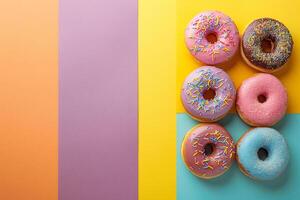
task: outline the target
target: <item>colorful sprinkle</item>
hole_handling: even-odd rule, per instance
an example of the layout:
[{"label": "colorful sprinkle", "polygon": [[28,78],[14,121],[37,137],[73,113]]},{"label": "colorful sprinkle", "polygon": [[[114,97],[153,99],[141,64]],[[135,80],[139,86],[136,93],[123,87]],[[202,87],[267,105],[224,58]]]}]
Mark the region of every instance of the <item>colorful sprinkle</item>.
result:
[{"label": "colorful sprinkle", "polygon": [[[248,61],[257,67],[262,69],[262,71],[269,70],[274,70],[279,68],[283,66],[287,61],[291,54],[293,47],[293,42],[292,37],[288,29],[280,22],[274,19],[268,18],[262,18],[254,21],[248,26],[243,36],[242,41],[242,47],[244,54]],[[269,40],[273,41],[273,47],[272,52],[264,52],[262,47],[262,41]]]},{"label": "colorful sprinkle", "polygon": [[[215,173],[214,170],[219,170],[219,168],[224,170],[228,169],[231,163],[230,160],[234,158],[235,152],[235,146],[232,139],[227,132],[223,131],[220,129],[210,128],[208,124],[207,129],[202,133],[199,134],[190,141],[191,149],[193,152],[192,157],[193,155],[193,162],[197,167],[192,169],[197,169],[201,170],[207,174]],[[208,142],[215,145],[216,151],[213,156],[207,155],[205,154],[204,147]],[[200,145],[197,144],[202,144]]]},{"label": "colorful sprinkle", "polygon": [[[208,120],[214,120],[224,114],[224,110],[229,110],[233,104],[235,96],[235,90],[234,86],[232,82],[226,74],[222,71],[213,67],[202,67],[192,73],[194,77],[190,78],[187,78],[183,91],[185,98],[186,103],[187,101],[188,106],[198,111],[199,114],[203,112],[207,113]],[[217,93],[213,99],[204,99],[204,93],[211,88],[213,90]],[[212,113],[209,116],[208,113]]]},{"label": "colorful sprinkle", "polygon": [[[210,57],[211,61],[204,59],[208,62],[202,61],[205,63],[210,64],[214,64],[222,62],[228,59],[233,56],[236,50],[238,49],[236,44],[239,42],[239,34],[236,26],[233,21],[229,17],[222,13],[217,11],[209,11],[201,13],[194,18],[190,23],[186,31],[187,46],[190,51],[197,59],[201,60],[202,56],[205,57]],[[217,35],[217,41],[213,43],[209,42],[206,36],[212,33]]]}]

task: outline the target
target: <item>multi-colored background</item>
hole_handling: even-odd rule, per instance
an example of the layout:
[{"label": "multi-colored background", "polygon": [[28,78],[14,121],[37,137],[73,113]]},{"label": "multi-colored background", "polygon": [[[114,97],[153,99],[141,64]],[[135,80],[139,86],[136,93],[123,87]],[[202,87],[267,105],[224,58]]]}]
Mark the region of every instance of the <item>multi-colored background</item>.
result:
[{"label": "multi-colored background", "polygon": [[[0,25],[0,84],[0,199],[7,200],[133,200],[138,198],[142,200],[201,199],[251,198],[262,199],[295,199],[299,194],[295,187],[299,184],[298,134],[300,118],[299,93],[297,93],[300,73],[298,45],[300,41],[299,13],[300,3],[295,0],[240,1],[236,0],[186,0],[115,0],[111,1],[93,0],[12,0],[1,2]],[[285,23],[293,34],[295,46],[292,58],[286,71],[278,75],[289,90],[289,108],[287,117],[277,126],[288,140],[292,159],[285,177],[270,185],[254,182],[241,174],[235,166],[222,179],[204,182],[190,175],[183,165],[178,153],[180,142],[185,132],[196,123],[185,114],[178,97],[180,86],[185,76],[199,65],[189,54],[184,45],[183,31],[188,22],[196,13],[208,9],[215,9],[225,12],[233,18],[241,32],[251,20],[264,16],[274,17]],[[248,68],[238,56],[227,69],[237,87],[244,78],[256,72]],[[236,140],[247,127],[233,114],[222,122],[233,135]]]},{"label": "multi-colored background", "polygon": [[[224,199],[238,200],[236,199],[251,200],[255,199],[259,200],[272,199],[276,200],[289,199],[297,199],[300,195],[298,187],[300,183],[300,148],[299,144],[300,120],[300,95],[299,90],[300,78],[300,54],[299,50],[300,36],[299,10],[300,6],[299,2],[289,0],[287,1],[273,0],[257,1],[259,0],[245,1],[236,0],[226,1],[219,1],[177,0],[176,11],[176,58],[177,80],[176,90],[177,94],[176,118],[177,122],[177,147],[176,182],[177,180],[176,192],[178,200],[219,199]],[[185,46],[184,39],[184,30],[189,21],[198,13],[207,10],[219,10],[229,15],[235,22],[239,30],[241,35],[249,23],[258,18],[269,17],[277,19],[284,23],[289,28],[294,40],[294,46],[293,53],[289,61],[285,70],[275,74],[283,83],[287,88],[289,99],[288,112],[285,118],[273,128],[275,128],[280,131],[288,142],[291,158],[288,168],[284,174],[276,180],[271,182],[263,182],[255,181],[243,175],[235,164],[225,175],[213,180],[204,181],[192,175],[185,166],[181,158],[180,151],[181,143],[186,132],[191,128],[198,123],[190,118],[185,112],[180,100],[180,88],[186,76],[192,71],[203,64],[196,61],[190,54]],[[238,88],[243,80],[259,72],[247,66],[243,61],[239,54],[230,62],[225,65],[221,65],[229,74]],[[219,122],[221,124],[226,127],[236,141],[250,128],[236,115],[234,108],[231,114]]]}]

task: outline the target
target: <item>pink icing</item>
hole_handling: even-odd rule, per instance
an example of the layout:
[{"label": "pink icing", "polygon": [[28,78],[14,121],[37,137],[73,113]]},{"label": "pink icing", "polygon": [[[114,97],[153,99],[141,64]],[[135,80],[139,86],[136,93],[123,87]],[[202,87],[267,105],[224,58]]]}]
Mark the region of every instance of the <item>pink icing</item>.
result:
[{"label": "pink icing", "polygon": [[[238,91],[237,100],[237,107],[239,112],[241,116],[244,120],[252,125],[259,126],[271,126],[278,122],[284,115],[286,111],[287,107],[287,93],[284,87],[280,81],[274,76],[269,74],[261,73],[253,77],[247,79],[243,82]],[[261,95],[265,96],[265,102],[261,103],[257,98]]]},{"label": "pink icing", "polygon": [[[203,124],[195,127],[190,131],[187,134],[182,144],[182,153],[183,159],[186,165],[192,173],[202,178],[213,178],[218,176],[224,173],[228,169],[229,169],[235,157],[235,146],[232,138],[230,134],[221,126],[217,124]],[[211,154],[207,155],[204,147],[208,144],[212,144],[213,146]]]},{"label": "pink icing", "polygon": [[[208,12],[203,12],[194,17],[188,25],[185,32],[185,39],[187,47],[193,56],[200,61],[206,64],[210,64],[212,65],[221,63],[226,61],[232,58],[238,49],[239,43],[239,33],[237,28],[231,18],[222,13],[218,11],[206,11]],[[217,37],[217,41],[214,43],[210,43],[206,38],[206,36],[211,33],[214,33]]]},{"label": "pink icing", "polygon": [[[215,67],[209,66],[204,66],[195,70],[187,76],[185,80],[182,88],[181,97],[183,105],[188,113],[200,121],[207,122],[216,121],[225,116],[227,112],[229,112],[235,101],[236,91],[233,83],[228,75],[221,69]],[[206,100],[203,96],[204,91],[208,89],[213,89],[216,94],[214,98],[210,100]]]}]

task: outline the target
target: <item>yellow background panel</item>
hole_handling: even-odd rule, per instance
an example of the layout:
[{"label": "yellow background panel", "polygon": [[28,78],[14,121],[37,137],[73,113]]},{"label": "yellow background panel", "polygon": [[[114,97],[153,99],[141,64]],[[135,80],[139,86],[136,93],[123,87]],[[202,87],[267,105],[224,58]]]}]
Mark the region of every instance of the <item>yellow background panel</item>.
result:
[{"label": "yellow background panel", "polygon": [[[175,112],[184,112],[179,96],[180,87],[187,74],[203,64],[196,61],[189,53],[184,44],[184,30],[189,21],[198,13],[207,10],[219,10],[229,15],[236,22],[241,35],[246,27],[252,20],[262,17],[273,17],[283,22],[289,29],[293,36],[294,42],[294,51],[286,69],[276,75],[280,78],[288,89],[289,97],[289,112],[295,113],[300,111],[300,106],[298,102],[300,95],[297,90],[297,85],[300,81],[297,75],[300,71],[299,65],[300,61],[299,57],[300,27],[299,18],[300,2],[295,0],[286,1],[256,0],[249,1],[243,0],[168,0],[164,1],[156,0],[149,1],[145,0],[139,0],[139,7],[139,199],[143,200],[152,199],[176,199],[175,150],[176,135]],[[224,66],[237,86],[246,78],[258,72],[245,65],[239,54],[232,62]]]},{"label": "yellow background panel", "polygon": [[0,101],[0,200],[57,200],[58,180],[57,168],[58,164],[57,154],[58,148],[57,144],[58,90],[57,41],[58,21],[57,23],[58,9],[58,2],[54,0],[9,0],[5,1],[1,1],[0,24],[1,29],[0,34],[0,90],[1,94]]},{"label": "yellow background panel", "polygon": [[176,130],[176,126],[175,122],[176,118],[176,63],[175,18],[176,20],[175,11],[175,0],[140,0],[139,3],[139,91],[139,187],[139,200],[170,200],[175,199],[176,191]]},{"label": "yellow background panel", "polygon": [[[203,64],[195,60],[190,54],[184,43],[184,32],[187,25],[194,16],[200,12],[207,10],[218,10],[230,16],[236,24],[241,35],[249,23],[258,18],[269,17],[277,19],[286,25],[292,34],[294,42],[294,47],[292,55],[285,69],[275,75],[283,82],[288,91],[289,98],[288,113],[300,113],[300,95],[299,91],[300,77],[299,78],[300,70],[300,25],[299,21],[300,17],[300,1],[296,0],[291,0],[287,1],[283,0],[210,0],[177,0],[176,11],[176,59],[177,81],[176,85],[177,97],[177,112],[185,112],[180,100],[180,92],[181,86],[186,76],[192,71]],[[247,66],[243,61],[239,53],[230,63],[222,65],[230,75],[237,88],[243,80],[259,72]]]}]

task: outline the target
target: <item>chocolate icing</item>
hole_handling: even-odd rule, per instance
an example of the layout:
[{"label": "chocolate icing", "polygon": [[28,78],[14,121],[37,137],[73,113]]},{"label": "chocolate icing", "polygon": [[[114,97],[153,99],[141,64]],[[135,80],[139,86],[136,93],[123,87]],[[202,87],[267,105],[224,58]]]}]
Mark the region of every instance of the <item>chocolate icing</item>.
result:
[{"label": "chocolate icing", "polygon": [[[275,70],[283,66],[287,61],[291,54],[293,47],[293,42],[292,37],[288,29],[280,22],[274,19],[268,18],[262,18],[254,21],[249,25],[244,33],[242,40],[242,48],[245,56],[249,62],[259,68],[267,70]],[[272,40],[274,46],[272,52],[268,53],[263,51],[262,46],[262,40]]]}]

